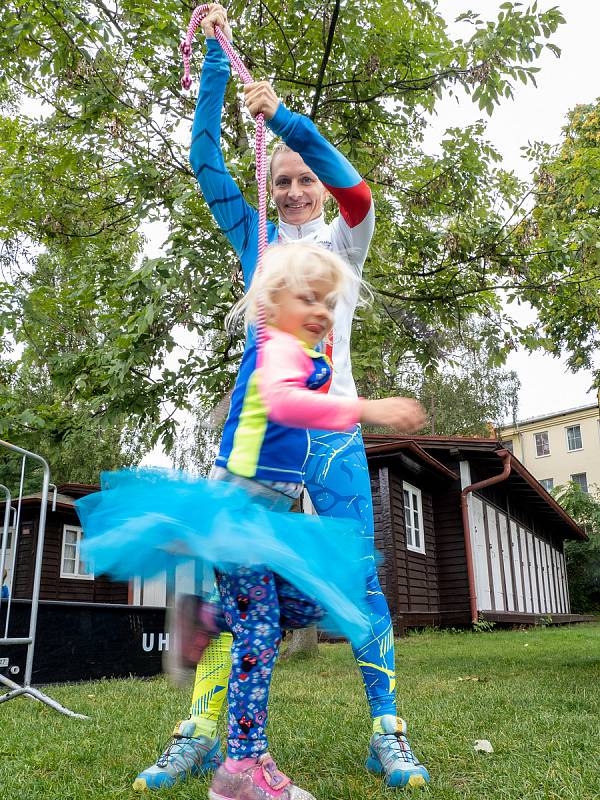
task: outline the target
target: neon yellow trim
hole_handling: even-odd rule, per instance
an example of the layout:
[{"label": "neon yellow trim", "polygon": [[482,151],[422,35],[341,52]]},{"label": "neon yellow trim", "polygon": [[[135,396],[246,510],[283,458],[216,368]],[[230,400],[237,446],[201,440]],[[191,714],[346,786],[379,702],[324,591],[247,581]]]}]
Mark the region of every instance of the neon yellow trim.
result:
[{"label": "neon yellow trim", "polygon": [[298,340],[302,347],[305,353],[312,359],[317,359],[321,358],[325,360],[329,367],[332,368],[332,363],[331,359],[327,356],[325,352],[319,352],[315,350],[310,348],[306,343],[301,340]]},{"label": "neon yellow trim", "polygon": [[249,478],[255,476],[260,452],[263,442],[268,423],[266,408],[261,400],[257,385],[255,372],[249,380],[233,441],[232,450],[227,462],[227,468],[233,473]]},{"label": "neon yellow trim", "polygon": [[372,668],[377,671],[381,672],[390,678],[395,680],[395,670],[391,670],[381,666],[377,664],[366,662],[362,660],[358,660],[356,664],[360,667],[368,667]]},{"label": "neon yellow trim", "polygon": [[231,669],[231,658],[230,654],[233,638],[230,633],[221,633],[219,637],[213,640],[205,651],[197,668],[189,720],[195,723],[194,736],[205,735],[213,739],[216,735],[217,723],[222,706],[226,698],[229,676]]}]

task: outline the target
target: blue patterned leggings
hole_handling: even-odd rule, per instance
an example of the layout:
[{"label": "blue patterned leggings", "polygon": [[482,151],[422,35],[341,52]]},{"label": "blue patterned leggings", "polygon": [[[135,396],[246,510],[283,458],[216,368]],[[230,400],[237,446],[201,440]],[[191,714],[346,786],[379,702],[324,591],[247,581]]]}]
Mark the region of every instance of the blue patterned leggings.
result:
[{"label": "blue patterned leggings", "polygon": [[218,573],[217,580],[226,623],[233,634],[232,665],[228,688],[228,733],[227,754],[233,758],[257,757],[268,750],[267,738],[265,730],[268,716],[268,698],[272,671],[278,654],[282,628],[302,628],[315,624],[324,616],[321,608],[289,583],[268,570],[258,571],[247,568],[238,568],[234,573]]},{"label": "blue patterned leggings", "polygon": [[[348,433],[310,431],[310,454],[305,467],[305,484],[315,509],[319,515],[359,520],[374,552],[374,529],[370,481],[365,451],[360,428]],[[373,718],[386,714],[396,715],[395,688],[394,637],[388,605],[380,586],[373,554],[366,588],[371,634],[361,646],[354,648],[354,654],[362,675],[371,714]]]}]

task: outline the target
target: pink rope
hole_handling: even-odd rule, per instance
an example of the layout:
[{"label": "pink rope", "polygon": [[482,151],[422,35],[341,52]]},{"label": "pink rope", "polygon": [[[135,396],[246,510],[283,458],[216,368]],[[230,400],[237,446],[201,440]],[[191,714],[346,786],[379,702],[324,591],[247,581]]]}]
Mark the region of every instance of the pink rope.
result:
[{"label": "pink rope", "polygon": [[[267,245],[267,191],[266,186],[267,170],[266,141],[264,115],[260,112],[256,117],[255,147],[256,151],[256,177],[258,188],[258,211],[259,215],[258,236],[258,255],[257,272],[261,269],[262,258]],[[192,82],[190,75],[190,59],[192,52],[192,42],[202,19],[208,14],[209,6],[205,4],[199,6],[193,11],[185,38],[180,47],[184,65],[184,74],[181,83],[184,90],[190,90]],[[219,27],[215,26],[215,37],[244,84],[252,83],[253,79],[237,53]],[[264,307],[260,302],[257,317],[257,331],[256,338],[258,351],[264,339],[265,321]]]}]

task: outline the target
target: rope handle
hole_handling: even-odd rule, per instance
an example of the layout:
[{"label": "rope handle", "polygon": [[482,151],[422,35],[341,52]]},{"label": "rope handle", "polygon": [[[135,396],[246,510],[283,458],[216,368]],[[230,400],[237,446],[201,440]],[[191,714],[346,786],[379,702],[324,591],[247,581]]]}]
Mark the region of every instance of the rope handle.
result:
[{"label": "rope handle", "polygon": [[[258,233],[258,260],[256,268],[257,272],[261,269],[262,258],[267,245],[267,191],[266,187],[267,171],[266,140],[264,115],[260,112],[256,117],[255,147],[256,153],[256,177],[258,189],[258,212],[259,216]],[[181,80],[182,88],[187,91],[191,88],[192,83],[190,75],[190,60],[192,52],[192,43],[197,30],[200,26],[201,20],[209,13],[209,4],[202,4],[195,8],[190,20],[185,38],[180,46],[184,67],[184,74]],[[253,78],[221,29],[215,24],[215,38],[228,57],[231,64],[245,85],[253,82]],[[265,337],[265,315],[263,303],[259,303],[257,315],[256,347],[259,352]]]}]

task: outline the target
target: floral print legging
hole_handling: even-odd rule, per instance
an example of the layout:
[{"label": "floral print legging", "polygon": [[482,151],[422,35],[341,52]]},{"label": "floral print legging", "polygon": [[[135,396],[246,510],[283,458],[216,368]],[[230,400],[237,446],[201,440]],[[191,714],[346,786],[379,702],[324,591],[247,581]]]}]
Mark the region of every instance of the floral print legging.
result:
[{"label": "floral print legging", "polygon": [[317,623],[325,614],[320,607],[291,584],[269,570],[259,571],[247,568],[238,568],[234,573],[218,573],[217,581],[226,623],[233,635],[232,664],[228,690],[228,732],[227,755],[234,759],[257,757],[268,750],[266,731],[269,691],[272,672],[279,650],[282,629],[302,628]]}]

